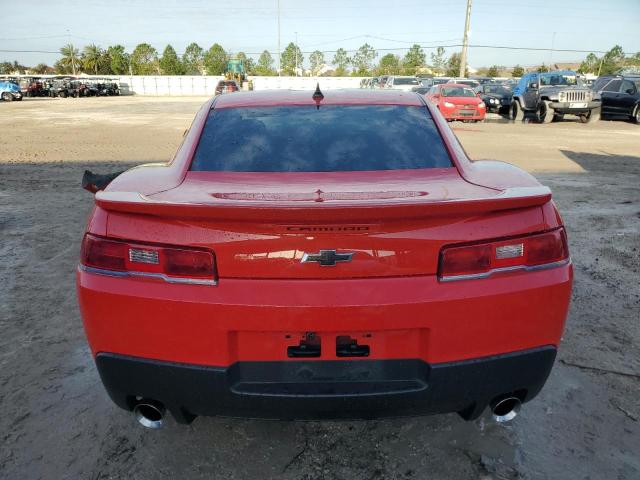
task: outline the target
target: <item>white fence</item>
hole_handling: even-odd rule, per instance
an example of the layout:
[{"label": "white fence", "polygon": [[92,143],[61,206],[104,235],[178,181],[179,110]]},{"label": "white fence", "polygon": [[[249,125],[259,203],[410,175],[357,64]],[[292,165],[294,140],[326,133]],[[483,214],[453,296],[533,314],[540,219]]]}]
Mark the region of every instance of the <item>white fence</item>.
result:
[{"label": "white fence", "polygon": [[[162,75],[154,76],[96,76],[83,74],[74,78],[90,80],[107,79],[118,83],[122,95],[178,96],[211,96],[215,94],[215,88],[218,82],[225,77],[219,76],[166,76]],[[314,89],[319,82],[321,90],[327,90],[345,88],[358,88],[363,77],[292,77],[262,76],[248,76],[253,82],[254,90],[281,89],[308,90]],[[56,75],[38,75],[42,78],[56,78]],[[16,77],[30,78],[34,75],[16,75]]]},{"label": "white fence", "polygon": [[[218,76],[121,76],[111,78],[118,83],[122,94],[126,95],[130,94],[160,96],[183,96],[202,95],[207,96],[214,95],[216,84],[224,77]],[[276,89],[314,89],[319,82],[321,90],[326,90],[342,88],[358,88],[362,77],[272,77],[252,76],[248,78],[253,81],[255,90]]]}]

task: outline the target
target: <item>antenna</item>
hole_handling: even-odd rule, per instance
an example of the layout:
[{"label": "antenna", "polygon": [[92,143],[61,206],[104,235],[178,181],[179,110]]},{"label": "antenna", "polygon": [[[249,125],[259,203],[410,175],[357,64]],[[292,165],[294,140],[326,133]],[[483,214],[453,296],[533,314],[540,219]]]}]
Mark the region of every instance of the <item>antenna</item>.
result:
[{"label": "antenna", "polygon": [[313,93],[312,98],[315,101],[318,111],[320,106],[320,102],[324,99],[324,96],[320,89],[318,81],[315,92]]}]

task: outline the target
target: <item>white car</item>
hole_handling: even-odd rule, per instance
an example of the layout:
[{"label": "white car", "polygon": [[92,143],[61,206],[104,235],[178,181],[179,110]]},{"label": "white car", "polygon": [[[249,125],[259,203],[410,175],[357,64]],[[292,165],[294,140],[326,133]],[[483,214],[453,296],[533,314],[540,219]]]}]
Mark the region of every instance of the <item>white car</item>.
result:
[{"label": "white car", "polygon": [[412,91],[413,88],[421,86],[420,81],[416,77],[406,76],[390,76],[386,83],[385,88],[407,91]]},{"label": "white car", "polygon": [[479,91],[480,84],[481,83],[476,80],[465,78],[450,78],[447,82],[447,83],[456,84],[461,84],[466,85],[473,89],[477,92]]}]

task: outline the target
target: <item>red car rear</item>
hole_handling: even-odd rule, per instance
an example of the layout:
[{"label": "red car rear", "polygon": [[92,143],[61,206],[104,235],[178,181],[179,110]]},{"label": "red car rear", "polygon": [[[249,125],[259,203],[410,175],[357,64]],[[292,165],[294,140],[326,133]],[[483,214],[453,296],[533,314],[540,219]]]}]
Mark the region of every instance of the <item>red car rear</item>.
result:
[{"label": "red car rear", "polygon": [[164,407],[183,423],[201,414],[278,418],[350,418],[452,412],[474,419],[490,404],[507,417],[515,406],[534,397],[542,387],[553,364],[569,305],[572,271],[564,229],[548,188],[514,166],[493,161],[470,162],[446,123],[420,95],[409,92],[362,90],[320,92],[245,92],[217,97],[203,106],[172,162],[131,168],[98,193],[83,243],[77,279],[79,301],[86,331],[103,382],[112,399],[122,408],[136,410],[143,424],[158,426]]},{"label": "red car rear", "polygon": [[444,84],[434,86],[426,95],[427,100],[434,104],[442,114],[446,120],[479,121],[484,120],[486,113],[486,106],[482,100],[473,90],[466,85],[462,84]]}]

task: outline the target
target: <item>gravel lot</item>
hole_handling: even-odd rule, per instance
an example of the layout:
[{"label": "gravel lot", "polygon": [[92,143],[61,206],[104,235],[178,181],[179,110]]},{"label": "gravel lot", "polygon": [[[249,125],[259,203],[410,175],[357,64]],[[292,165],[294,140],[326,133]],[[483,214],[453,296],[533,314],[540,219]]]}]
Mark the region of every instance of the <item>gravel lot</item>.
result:
[{"label": "gravel lot", "polygon": [[79,187],[84,168],[107,172],[143,162],[169,160],[203,98],[131,98],[27,99],[23,102],[0,103],[0,415],[0,477],[10,479],[145,479],[149,478],[422,479],[639,479],[640,471],[640,126],[616,120],[583,125],[571,120],[549,125],[494,123],[452,125],[469,153],[475,159],[491,158],[510,161],[533,173],[551,188],[567,224],[575,269],[573,302],[559,359],[543,392],[509,426],[497,425],[484,418],[468,424],[455,415],[359,422],[285,422],[200,418],[186,428],[170,420],[162,431],[148,431],[135,424],[132,416],[114,406],[103,390],[85,340],[75,298],[74,272],[84,223],[92,205],[92,196]]}]

